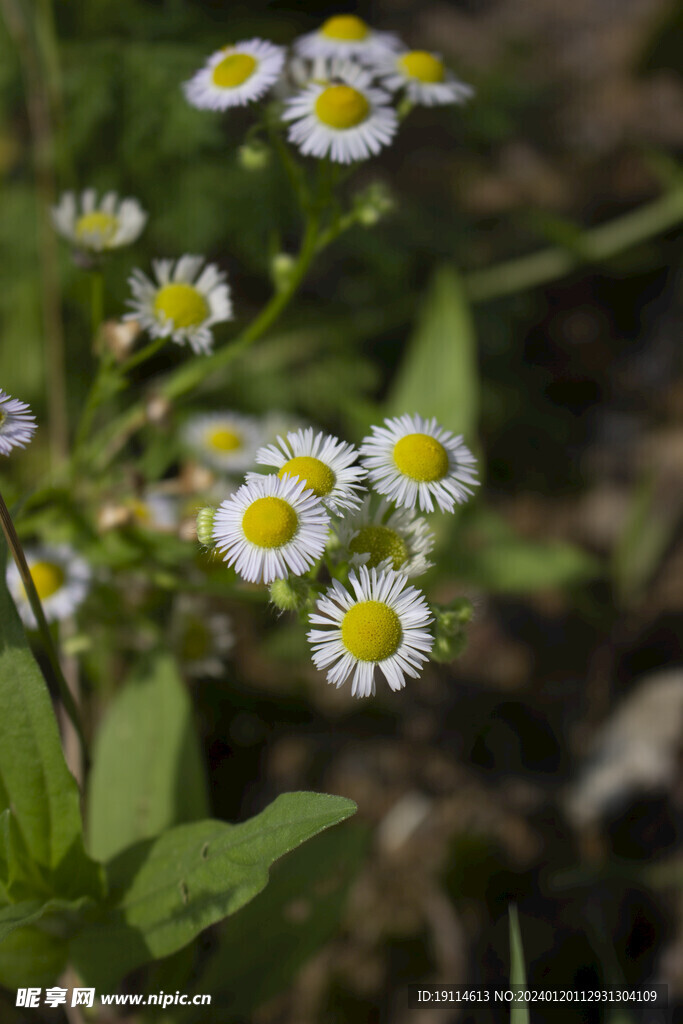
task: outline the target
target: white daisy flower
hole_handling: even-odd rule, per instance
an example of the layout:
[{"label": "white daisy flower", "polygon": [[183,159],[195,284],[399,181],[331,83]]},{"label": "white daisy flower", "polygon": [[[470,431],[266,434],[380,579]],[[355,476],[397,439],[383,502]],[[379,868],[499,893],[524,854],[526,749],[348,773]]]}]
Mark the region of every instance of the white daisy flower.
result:
[{"label": "white daisy flower", "polygon": [[392,91],[404,90],[409,100],[414,104],[427,106],[463,103],[475,94],[472,87],[456,78],[446,67],[439,54],[417,50],[400,53],[386,53],[373,60],[373,68],[382,80],[383,84]]},{"label": "white daisy flower", "polygon": [[313,81],[301,92],[286,102],[283,120],[294,122],[289,127],[288,138],[306,155],[322,158],[328,155],[333,161],[344,164],[369,158],[390,143],[397,129],[398,120],[387,93],[373,86],[371,74],[356,65],[347,63],[340,65],[334,78],[327,81]]},{"label": "white daisy flower", "polygon": [[462,438],[440,427],[435,418],[428,420],[416,415],[405,414],[397,418],[386,418],[384,427],[373,426],[371,435],[365,438],[360,448],[361,462],[368,471],[370,481],[375,490],[399,506],[411,509],[418,505],[422,511],[433,512],[436,504],[443,511],[452,512],[456,503],[464,503],[472,493],[470,488],[478,484],[475,475],[475,458],[463,442]]},{"label": "white daisy flower", "polygon": [[400,47],[400,41],[394,33],[375,31],[356,15],[350,14],[342,14],[330,17],[318,29],[299,38],[294,45],[297,52],[302,56],[310,58],[339,58],[363,60]]},{"label": "white daisy flower", "polygon": [[34,416],[26,403],[12,397],[0,388],[0,455],[8,456],[14,447],[24,448],[30,442],[37,427]]},{"label": "white daisy flower", "polygon": [[145,529],[163,532],[172,532],[177,530],[180,518],[178,501],[170,495],[148,489],[141,496],[132,498],[125,502],[125,508],[128,512],[133,523]]},{"label": "white daisy flower", "polygon": [[57,232],[79,249],[99,253],[133,243],[141,235],[147,220],[147,214],[135,198],[120,199],[115,191],[107,192],[98,203],[96,190],[87,188],[78,198],[72,191],[65,192],[51,212],[54,226]]},{"label": "white daisy flower", "polygon": [[278,578],[286,578],[290,572],[298,576],[306,572],[323,554],[329,532],[329,516],[316,496],[305,488],[304,483],[293,478],[270,475],[253,479],[241,486],[235,494],[221,504],[214,517],[213,536],[216,547],[228,565],[234,566],[237,573],[248,581],[269,583]]},{"label": "white daisy flower", "polygon": [[[352,445],[322,432],[315,434],[313,428],[287,433],[286,440],[279,436],[276,444],[263,447],[256,453],[256,462],[276,470],[281,478],[287,476],[298,479],[319,498],[323,505],[333,513],[344,515],[344,510],[359,508],[360,503],[358,493],[361,489],[361,481],[365,475],[365,470],[354,464],[358,453]],[[248,480],[259,475],[250,473]]]},{"label": "white daisy flower", "polygon": [[177,344],[189,344],[196,354],[209,354],[213,344],[212,325],[232,319],[232,306],[225,274],[214,264],[206,264],[202,256],[185,255],[176,261],[165,259],[152,261],[156,282],[152,281],[139,269],[134,270],[129,282],[134,298],[127,303],[134,310],[125,316],[125,320],[137,320],[152,338],[170,337]]},{"label": "white daisy flower", "polygon": [[401,690],[405,684],[405,676],[418,677],[433,645],[433,637],[426,628],[433,618],[422,592],[407,584],[407,577],[391,570],[369,570],[363,565],[357,572],[350,572],[349,583],[353,593],[345,589],[339,581],[333,579],[332,586],[316,605],[317,611],[310,615],[310,624],[323,627],[311,629],[307,636],[313,648],[312,658],[317,668],[327,670],[327,681],[339,687],[352,675],[352,695],[361,697],[375,694],[376,668],[382,672],[392,690]]},{"label": "white daisy flower", "polygon": [[218,677],[223,674],[224,661],[233,649],[235,639],[232,621],[228,613],[212,611],[207,602],[192,595],[182,595],[175,603],[172,616],[172,641],[186,674],[195,677]]},{"label": "white daisy flower", "polygon": [[234,106],[243,106],[261,98],[276,82],[283,67],[285,55],[284,49],[264,40],[255,38],[225,47],[210,56],[203,67],[182,87],[188,102],[197,108],[222,111]]},{"label": "white daisy flower", "polygon": [[387,567],[409,577],[414,577],[425,573],[433,564],[427,559],[434,545],[434,537],[425,519],[419,516],[411,509],[396,509],[382,498],[373,512],[373,497],[367,494],[360,510],[352,516],[345,519],[339,528],[339,536],[344,556],[349,557],[352,565],[364,565],[369,569]]},{"label": "white daisy flower", "polygon": [[264,437],[261,425],[257,419],[228,411],[193,416],[185,423],[182,433],[183,441],[188,449],[199,462],[223,473],[242,473],[255,465],[257,451],[263,442]]},{"label": "white daisy flower", "polygon": [[[85,600],[91,585],[92,573],[90,565],[68,544],[38,546],[25,549],[25,555],[30,572],[48,622],[60,621],[70,617]],[[28,600],[20,574],[15,564],[11,562],[8,566],[6,576],[8,586],[24,625],[32,630],[38,627]]]}]

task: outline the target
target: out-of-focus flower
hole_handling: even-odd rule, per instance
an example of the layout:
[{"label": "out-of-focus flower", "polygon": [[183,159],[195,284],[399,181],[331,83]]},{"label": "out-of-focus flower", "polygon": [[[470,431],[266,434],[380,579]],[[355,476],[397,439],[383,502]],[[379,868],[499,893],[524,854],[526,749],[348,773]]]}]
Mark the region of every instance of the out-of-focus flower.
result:
[{"label": "out-of-focus flower", "polygon": [[288,477],[282,479],[274,474],[253,479],[241,486],[237,492],[221,504],[214,518],[213,539],[225,562],[234,567],[237,573],[248,581],[269,583],[278,578],[303,574],[322,556],[329,532],[329,516],[317,497],[299,481]]},{"label": "out-of-focus flower", "polygon": [[394,33],[376,31],[355,14],[340,14],[328,18],[318,29],[299,38],[295,43],[295,49],[300,55],[310,58],[332,58],[337,57],[363,60],[400,47],[400,41]]},{"label": "out-of-focus flower", "polygon": [[133,311],[125,319],[138,320],[151,337],[170,337],[177,345],[189,344],[196,354],[209,354],[213,344],[212,325],[232,319],[232,306],[226,276],[215,264],[205,264],[204,257],[185,255],[176,261],[164,259],[152,262],[156,281],[151,280],[139,269],[134,270],[129,282],[134,298],[128,302]]},{"label": "out-of-focus flower", "polygon": [[422,511],[433,512],[435,503],[442,511],[452,512],[456,503],[464,503],[472,493],[471,488],[478,483],[475,476],[475,458],[463,442],[462,438],[442,428],[434,418],[428,420],[416,415],[406,415],[396,418],[386,418],[384,427],[373,426],[371,435],[365,438],[360,448],[361,462],[368,471],[369,479],[375,490],[399,506],[412,509],[419,505]]},{"label": "out-of-focus flower", "polygon": [[[286,439],[278,436],[276,445],[268,445],[258,450],[256,457],[257,463],[275,469],[280,477],[287,476],[301,480],[307,489],[311,490],[331,512],[344,515],[344,510],[359,508],[360,502],[359,493],[365,471],[355,464],[358,452],[352,445],[322,432],[315,434],[313,428],[287,433]],[[248,480],[254,478],[258,474],[249,474]]]},{"label": "out-of-focus flower", "polygon": [[329,156],[332,161],[345,164],[366,159],[379,153],[382,148],[390,144],[397,129],[398,120],[387,93],[372,84],[372,74],[351,63],[344,63],[338,68],[334,79],[325,82],[313,81],[301,92],[286,102],[283,118],[291,123],[288,136],[303,154],[320,158]]},{"label": "out-of-focus flower", "polygon": [[8,456],[13,448],[23,448],[30,442],[37,427],[34,416],[26,403],[12,397],[0,389],[0,455]]},{"label": "out-of-focus flower", "polygon": [[222,473],[241,473],[255,465],[257,451],[264,440],[260,422],[255,418],[227,411],[196,415],[187,420],[182,430],[182,439],[187,448],[198,461]]},{"label": "out-of-focus flower", "polygon": [[431,106],[463,103],[475,94],[472,87],[456,78],[446,67],[441,57],[433,52],[415,50],[399,53],[382,54],[373,61],[373,68],[381,78],[384,85],[392,91],[404,90],[407,97],[413,104]]},{"label": "out-of-focus flower", "polygon": [[375,695],[376,669],[381,672],[392,690],[401,690],[405,685],[405,676],[418,677],[433,645],[433,638],[427,628],[433,617],[422,593],[407,583],[407,577],[389,570],[369,570],[364,566],[349,575],[349,591],[337,580],[332,580],[332,587],[318,601],[309,622],[315,627],[308,632],[308,639],[313,649],[312,658],[317,668],[327,671],[327,681],[339,687],[352,676],[352,695],[360,697]]},{"label": "out-of-focus flower", "polygon": [[[90,588],[92,577],[91,567],[69,544],[35,546],[25,549],[25,555],[30,572],[48,622],[63,620],[72,616],[85,599]],[[7,568],[7,584],[23,622],[28,628],[35,629],[37,625],[20,574],[13,561]]]},{"label": "out-of-focus flower", "polygon": [[275,83],[283,67],[285,55],[284,49],[264,40],[256,38],[225,47],[211,55],[204,66],[184,85],[185,96],[190,104],[198,108],[222,111],[234,106],[243,106],[260,99]]},{"label": "out-of-focus flower", "polygon": [[227,613],[212,611],[203,598],[190,595],[182,595],[175,604],[172,616],[172,643],[176,650],[183,669],[187,675],[195,677],[219,677],[223,672],[225,660],[234,646],[234,632],[231,618]]},{"label": "out-of-focus flower", "polygon": [[135,198],[120,199],[115,191],[107,192],[98,203],[97,192],[93,189],[85,189],[78,198],[74,192],[65,192],[52,210],[52,219],[56,231],[77,248],[97,254],[133,243],[141,235],[147,220],[147,214]]}]

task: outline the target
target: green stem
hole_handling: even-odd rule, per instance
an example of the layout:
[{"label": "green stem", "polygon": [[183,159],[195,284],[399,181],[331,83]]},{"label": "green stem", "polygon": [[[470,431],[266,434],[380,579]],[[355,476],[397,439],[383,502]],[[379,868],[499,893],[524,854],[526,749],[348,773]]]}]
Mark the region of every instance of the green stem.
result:
[{"label": "green stem", "polygon": [[168,339],[164,337],[154,339],[145,346],[144,346],[117,367],[117,371],[121,376],[125,376],[132,369],[154,356],[166,343]]},{"label": "green stem", "polygon": [[[193,359],[171,374],[155,391],[159,396],[169,401],[175,400],[195,389],[205,380],[222,370],[247,349],[270,328],[290,302],[305,276],[317,251],[319,215],[316,211],[309,214],[299,254],[286,289],[273,294],[264,308],[246,327],[233,342],[204,358]],[[101,469],[134,432],[145,424],[145,402],[138,402],[111,425],[105,440],[100,435],[94,439],[92,449],[100,453],[98,465]]]},{"label": "green stem", "polygon": [[91,312],[91,336],[94,344],[96,340],[101,326],[104,319],[104,275],[101,268],[97,267],[90,272]]},{"label": "green stem", "polygon": [[63,673],[41,602],[31,575],[22,546],[17,534],[5,501],[0,493],[0,520],[7,543],[18,569],[44,648],[61,700],[78,736],[81,747],[84,765],[88,764],[88,749],[78,709]]},{"label": "green stem", "polygon": [[91,433],[94,419],[104,387],[105,380],[109,374],[113,360],[111,352],[107,349],[100,352],[97,339],[104,317],[104,277],[101,269],[97,268],[90,273],[90,298],[91,332],[93,346],[99,353],[99,360],[95,377],[87,396],[76,434],[73,456],[73,464],[77,462],[83,447]]}]

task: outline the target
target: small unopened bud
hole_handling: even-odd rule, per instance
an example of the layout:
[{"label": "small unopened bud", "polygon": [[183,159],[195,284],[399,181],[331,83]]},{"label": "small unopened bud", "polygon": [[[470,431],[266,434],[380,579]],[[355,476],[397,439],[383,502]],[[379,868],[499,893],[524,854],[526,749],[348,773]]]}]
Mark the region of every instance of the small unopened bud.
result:
[{"label": "small unopened bud", "polygon": [[213,529],[216,512],[216,508],[212,506],[206,506],[199,511],[196,518],[196,531],[197,539],[202,546],[206,548],[212,548],[216,545],[213,536]]},{"label": "small unopened bud", "polygon": [[435,642],[431,654],[432,660],[443,663],[451,662],[463,652],[467,642],[467,635],[465,627],[472,617],[473,610],[471,602],[465,598],[457,598],[447,606],[434,606],[432,610],[434,614],[434,624]]},{"label": "small unopened bud", "polygon": [[270,269],[272,279],[275,287],[278,292],[283,292],[290,286],[296,261],[293,256],[284,252],[276,254],[272,259]]},{"label": "small unopened bud", "polygon": [[101,324],[100,335],[102,345],[112,352],[117,361],[122,361],[128,357],[141,331],[141,326],[137,320],[126,321],[114,320],[108,320]]},{"label": "small unopened bud", "polygon": [[355,196],[354,203],[355,215],[358,222],[367,228],[375,225],[385,216],[393,210],[394,204],[393,198],[385,185],[381,183],[374,183],[365,190]]},{"label": "small unopened bud", "polygon": [[290,577],[286,579],[278,579],[272,582],[269,589],[270,599],[275,606],[282,611],[297,612],[303,620],[310,612],[315,604],[317,592],[308,580],[295,577]]},{"label": "small unopened bud", "polygon": [[270,162],[271,156],[271,150],[263,141],[254,140],[240,146],[238,150],[238,159],[242,169],[252,172],[260,171],[266,168]]}]

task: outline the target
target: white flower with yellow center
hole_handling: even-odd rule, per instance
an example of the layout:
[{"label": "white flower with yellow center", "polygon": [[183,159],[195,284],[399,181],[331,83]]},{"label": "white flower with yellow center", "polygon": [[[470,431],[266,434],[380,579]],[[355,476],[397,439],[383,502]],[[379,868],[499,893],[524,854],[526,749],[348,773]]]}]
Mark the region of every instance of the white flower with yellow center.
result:
[{"label": "white flower with yellow center", "polygon": [[345,164],[366,159],[379,153],[382,148],[390,143],[397,129],[398,121],[388,94],[372,85],[372,76],[360,67],[348,63],[340,66],[334,79],[312,82],[301,92],[286,102],[283,119],[291,122],[288,135],[290,141],[297,145],[303,154],[320,158],[329,156],[332,161]]},{"label": "white flower with yellow center", "polygon": [[285,55],[284,49],[269,42],[255,38],[225,47],[211,55],[204,66],[183,87],[188,102],[196,108],[222,111],[234,106],[242,106],[261,98],[276,82],[283,67]]},{"label": "white flower with yellow center", "polygon": [[299,38],[294,45],[298,54],[308,58],[341,58],[363,60],[400,47],[400,41],[394,33],[376,31],[359,17],[352,14],[340,14],[329,17],[318,29]]},{"label": "white flower with yellow center", "polygon": [[99,253],[133,243],[141,235],[147,220],[147,215],[135,198],[120,199],[115,191],[107,192],[98,203],[97,194],[94,189],[87,189],[78,197],[72,192],[67,192],[62,195],[58,204],[51,211],[54,226],[58,233],[79,249]]},{"label": "white flower with yellow center", "polygon": [[369,569],[386,567],[395,570],[408,577],[413,577],[424,574],[433,564],[427,559],[434,545],[434,537],[425,519],[418,516],[412,509],[396,509],[383,499],[376,502],[369,494],[358,513],[345,519],[338,530],[343,554],[354,565],[364,565]]},{"label": "white flower with yellow center", "polygon": [[[281,436],[277,438],[277,444],[265,446],[257,452],[256,462],[276,470],[280,478],[291,477],[299,480],[318,497],[324,506],[334,513],[343,514],[345,510],[359,508],[360,500],[358,494],[365,471],[355,464],[358,452],[352,445],[322,432],[315,433],[313,427],[288,433],[285,440]],[[258,475],[250,474],[250,479]]]},{"label": "white flower with yellow center", "polygon": [[12,397],[0,389],[0,455],[8,456],[14,447],[24,448],[30,442],[37,427],[34,416],[26,403]]},{"label": "white flower with yellow center", "polygon": [[214,517],[213,541],[225,560],[246,581],[269,583],[276,579],[305,573],[322,555],[329,535],[329,516],[319,500],[302,482],[290,477],[271,475],[255,478],[241,486],[237,492],[221,504]]},{"label": "white flower with yellow center", "polygon": [[368,471],[370,481],[375,490],[399,506],[412,509],[418,506],[422,511],[433,512],[436,504],[442,511],[452,512],[456,503],[464,503],[472,493],[471,487],[478,485],[475,475],[475,458],[463,442],[462,438],[440,427],[435,419],[427,420],[417,415],[411,416],[406,414],[397,418],[385,419],[385,427],[373,426],[371,435],[365,438],[360,448],[361,462]]},{"label": "white flower with yellow center", "polygon": [[148,489],[141,496],[128,499],[124,502],[124,506],[130,517],[130,521],[135,525],[144,529],[162,532],[172,532],[178,529],[180,517],[179,506],[177,499],[167,494]]},{"label": "white flower with yellow center", "polygon": [[373,67],[385,86],[392,91],[404,90],[408,98],[413,104],[431,106],[463,103],[475,94],[472,87],[456,78],[446,67],[442,58],[437,54],[426,51],[416,50],[397,54],[384,54],[373,61]]},{"label": "white flower with yellow center", "polygon": [[224,473],[242,473],[255,465],[257,451],[264,440],[261,426],[255,418],[229,412],[216,412],[194,416],[187,421],[183,429],[183,440],[187,448],[199,462],[217,471]]},{"label": "white flower with yellow center", "polygon": [[167,259],[152,261],[156,281],[151,280],[141,271],[135,268],[129,282],[134,298],[127,303],[134,310],[125,316],[126,320],[137,320],[152,338],[170,337],[177,344],[189,344],[196,354],[209,354],[213,344],[212,325],[232,319],[232,306],[225,274],[214,264],[205,264],[204,257],[185,255],[176,261]]},{"label": "white flower with yellow center", "polygon": [[[90,566],[68,544],[38,546],[25,549],[25,555],[30,572],[48,622],[59,621],[71,617],[85,599],[90,588],[92,576]],[[27,628],[35,629],[37,625],[20,574],[13,561],[7,568],[7,584],[21,618]]]},{"label": "white flower with yellow center", "polygon": [[315,627],[307,635],[313,649],[312,658],[317,668],[327,671],[327,681],[339,687],[352,675],[352,695],[360,697],[375,695],[376,668],[382,672],[392,690],[401,690],[405,684],[405,676],[418,677],[433,645],[433,638],[427,628],[433,617],[422,593],[407,583],[407,577],[391,570],[369,570],[363,565],[357,572],[350,572],[349,581],[353,594],[335,579],[325,595],[319,599],[309,621]]},{"label": "white flower with yellow center", "polygon": [[235,637],[232,621],[228,614],[220,611],[212,611],[207,602],[192,595],[182,595],[174,606],[171,619],[172,635],[172,643],[176,650],[184,671],[187,675],[195,677],[218,677],[222,674],[225,660],[233,649]]}]

